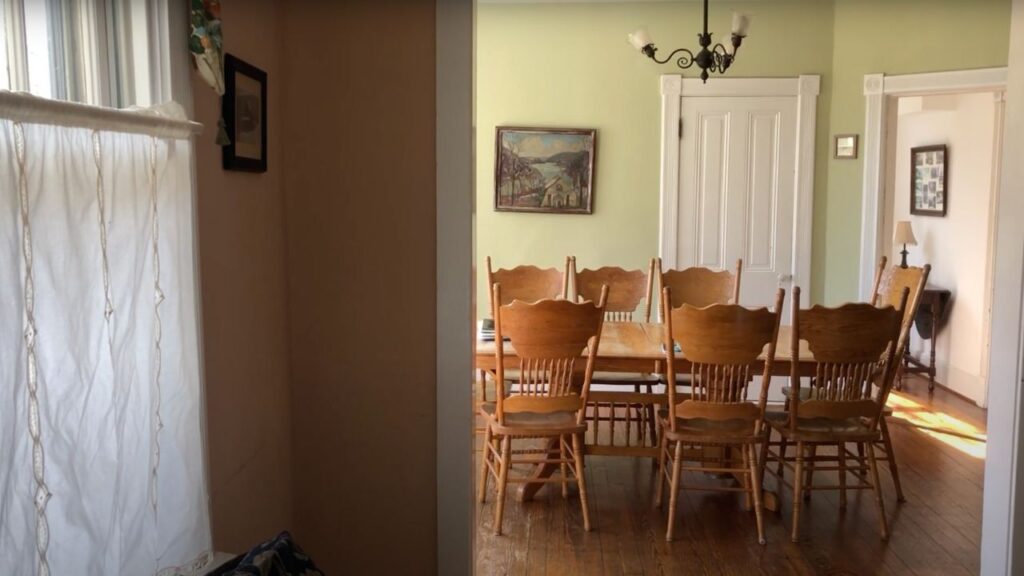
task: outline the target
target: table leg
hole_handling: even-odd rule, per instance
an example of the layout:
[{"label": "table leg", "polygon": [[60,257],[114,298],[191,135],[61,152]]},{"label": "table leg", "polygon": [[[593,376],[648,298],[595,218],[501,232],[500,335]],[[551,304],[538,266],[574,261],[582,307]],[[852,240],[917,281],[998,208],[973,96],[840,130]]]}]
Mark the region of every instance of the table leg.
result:
[{"label": "table leg", "polygon": [[930,352],[930,361],[928,370],[929,382],[929,392],[934,392],[936,371],[935,367],[937,339],[939,316],[939,298],[933,298],[931,304],[932,318]]},{"label": "table leg", "polygon": [[[534,469],[531,473],[530,478],[536,480],[543,480],[551,477],[555,470],[559,468],[558,464],[550,463],[534,464]],[[518,501],[523,502],[531,500],[534,496],[544,485],[544,483],[531,483],[527,482],[522,485],[517,496]],[[560,457],[560,447],[558,437],[547,441],[546,449],[548,454],[548,459],[552,459]]]}]

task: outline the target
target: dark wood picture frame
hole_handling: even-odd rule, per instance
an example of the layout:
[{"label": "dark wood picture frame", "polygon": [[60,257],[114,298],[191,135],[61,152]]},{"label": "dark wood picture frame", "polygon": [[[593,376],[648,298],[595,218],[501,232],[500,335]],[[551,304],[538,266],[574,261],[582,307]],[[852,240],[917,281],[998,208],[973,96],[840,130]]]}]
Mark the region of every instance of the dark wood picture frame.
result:
[{"label": "dark wood picture frame", "polygon": [[[225,54],[225,92],[222,98],[222,113],[230,143],[222,147],[223,169],[234,170],[254,172],[267,172],[267,76],[266,72],[230,54]],[[240,125],[238,112],[253,114],[253,99],[255,95],[244,89],[239,94],[238,75],[245,76],[259,84],[258,127],[239,132],[247,126]],[[255,132],[259,139],[258,154],[252,154],[251,148],[256,144],[250,141],[240,146],[239,136],[251,141]],[[252,126],[252,119],[246,123]]]},{"label": "dark wood picture frame", "polygon": [[910,171],[910,213],[914,215],[935,216],[945,217],[948,207],[948,166],[949,154],[946,144],[922,146],[911,148]]},{"label": "dark wood picture frame", "polygon": [[[859,134],[836,134],[833,139],[833,159],[842,160],[853,160],[858,158],[859,150]],[[846,139],[849,138],[853,138],[852,151],[852,155],[840,155],[839,148],[840,139]]]},{"label": "dark wood picture frame", "polygon": [[[594,179],[597,151],[597,130],[586,128],[547,128],[507,126],[497,126],[495,136],[494,211],[569,214],[592,214],[594,199]],[[504,154],[503,138],[512,132],[538,136],[575,137],[589,140],[588,146],[582,150],[568,151],[553,154],[543,161],[538,157],[531,158],[527,163],[527,175],[534,184],[534,189],[524,194],[525,200],[517,204],[515,178],[512,182],[511,199],[503,195],[503,182],[507,184],[510,157],[519,158],[512,150]],[[547,164],[547,177],[533,166]],[[552,186],[559,186],[557,193]]]}]

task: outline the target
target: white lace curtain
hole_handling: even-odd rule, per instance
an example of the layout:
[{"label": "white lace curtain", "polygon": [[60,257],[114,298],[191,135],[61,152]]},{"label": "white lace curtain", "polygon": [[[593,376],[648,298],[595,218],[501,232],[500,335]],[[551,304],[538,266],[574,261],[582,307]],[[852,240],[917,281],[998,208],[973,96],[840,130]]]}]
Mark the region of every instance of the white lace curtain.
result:
[{"label": "white lace curtain", "polygon": [[194,276],[190,123],[153,114],[118,112],[0,92],[0,575],[192,573],[209,558],[210,540],[203,445]]}]

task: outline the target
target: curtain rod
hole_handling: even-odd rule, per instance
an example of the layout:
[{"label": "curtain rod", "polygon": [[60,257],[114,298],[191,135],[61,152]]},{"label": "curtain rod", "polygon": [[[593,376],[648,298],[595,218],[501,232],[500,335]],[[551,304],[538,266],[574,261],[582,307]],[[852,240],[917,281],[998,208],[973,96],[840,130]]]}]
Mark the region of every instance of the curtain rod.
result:
[{"label": "curtain rod", "polygon": [[118,132],[125,132],[177,139],[185,139],[204,130],[202,124],[188,120],[182,107],[174,101],[147,108],[136,107],[125,109],[117,109],[43,98],[26,93],[0,90],[0,118],[27,123],[57,125]]}]

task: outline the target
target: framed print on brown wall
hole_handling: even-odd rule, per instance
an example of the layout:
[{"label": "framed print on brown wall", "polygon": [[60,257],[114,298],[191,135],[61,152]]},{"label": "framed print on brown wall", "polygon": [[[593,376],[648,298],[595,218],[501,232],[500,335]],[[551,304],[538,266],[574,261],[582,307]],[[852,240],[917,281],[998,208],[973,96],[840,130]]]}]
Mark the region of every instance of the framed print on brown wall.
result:
[{"label": "framed print on brown wall", "polygon": [[495,151],[495,188],[494,207],[496,211],[532,212],[572,214],[593,214],[593,181],[596,153],[596,129],[590,129],[497,127]]},{"label": "framed print on brown wall", "polygon": [[230,142],[223,147],[223,169],[228,170],[237,170],[255,172],[265,172],[267,168],[267,76],[265,72],[227,53],[225,60],[225,92],[222,98],[222,112]]},{"label": "framed print on brown wall", "polygon": [[910,213],[916,215],[945,216],[948,202],[947,169],[948,153],[945,145],[931,145],[911,148],[910,200]]}]

